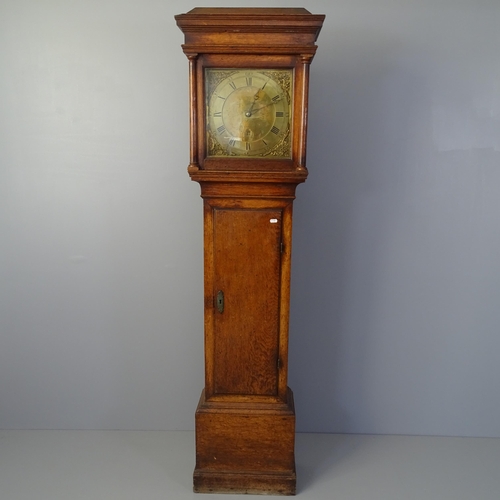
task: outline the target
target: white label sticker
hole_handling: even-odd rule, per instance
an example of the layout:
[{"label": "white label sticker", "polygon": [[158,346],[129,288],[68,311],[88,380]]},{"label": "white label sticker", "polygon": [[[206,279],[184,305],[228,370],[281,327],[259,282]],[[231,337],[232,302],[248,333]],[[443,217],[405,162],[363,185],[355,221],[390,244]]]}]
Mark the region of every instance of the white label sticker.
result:
[{"label": "white label sticker", "polygon": [[270,223],[277,223],[278,221],[278,219],[270,219]]}]

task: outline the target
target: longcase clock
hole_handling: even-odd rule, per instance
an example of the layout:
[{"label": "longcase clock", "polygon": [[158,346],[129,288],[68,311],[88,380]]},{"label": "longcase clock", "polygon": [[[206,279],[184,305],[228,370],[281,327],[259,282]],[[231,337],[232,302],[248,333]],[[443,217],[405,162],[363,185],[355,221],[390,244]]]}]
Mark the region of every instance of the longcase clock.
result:
[{"label": "longcase clock", "polygon": [[315,43],[325,16],[312,14],[301,8],[196,8],[175,18],[186,39],[182,47],[189,60],[190,118],[190,163],[187,169],[191,179],[199,183],[204,204],[204,294],[205,384],[196,412],[196,465],[194,473],[194,492],[295,494],[296,485],[294,450],[295,432],[295,414],[292,390],[287,386],[292,209],[296,186],[306,180],[306,140],[309,68],[317,47]]}]

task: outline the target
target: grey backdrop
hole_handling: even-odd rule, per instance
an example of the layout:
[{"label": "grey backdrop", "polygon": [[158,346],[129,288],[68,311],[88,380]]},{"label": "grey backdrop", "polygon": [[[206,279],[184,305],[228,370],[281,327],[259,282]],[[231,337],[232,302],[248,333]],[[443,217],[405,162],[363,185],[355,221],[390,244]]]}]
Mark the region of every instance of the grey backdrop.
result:
[{"label": "grey backdrop", "polygon": [[[308,183],[299,187],[295,210],[290,359],[290,383],[296,398],[299,431],[500,436],[500,326],[500,3],[496,0],[310,0],[306,2],[274,1],[273,6],[302,6],[327,16],[311,71]],[[195,6],[244,6],[244,2],[132,0],[1,0],[0,15],[0,428],[101,429],[191,429],[203,379],[202,282],[202,208],[198,185],[188,179],[188,65],[179,45],[184,41],[172,17]]]}]

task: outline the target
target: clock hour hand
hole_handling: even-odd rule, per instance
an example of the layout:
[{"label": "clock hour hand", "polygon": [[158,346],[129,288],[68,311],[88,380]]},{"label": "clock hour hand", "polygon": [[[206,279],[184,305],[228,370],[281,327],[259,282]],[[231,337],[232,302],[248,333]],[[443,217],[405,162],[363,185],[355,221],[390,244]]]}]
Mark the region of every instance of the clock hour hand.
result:
[{"label": "clock hour hand", "polygon": [[259,89],[255,94],[253,97],[253,101],[248,111],[245,112],[245,116],[247,117],[251,117],[253,108],[255,106],[256,102],[259,98],[259,94],[261,89]]}]

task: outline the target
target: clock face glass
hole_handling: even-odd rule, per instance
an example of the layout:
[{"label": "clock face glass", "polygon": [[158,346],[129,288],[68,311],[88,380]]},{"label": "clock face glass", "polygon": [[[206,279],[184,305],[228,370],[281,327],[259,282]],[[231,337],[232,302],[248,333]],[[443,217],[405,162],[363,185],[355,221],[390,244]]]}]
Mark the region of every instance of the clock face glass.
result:
[{"label": "clock face glass", "polygon": [[230,156],[249,157],[291,158],[291,120],[292,112],[291,97],[293,93],[293,69],[222,69],[208,68],[205,70],[207,145],[207,156],[212,157]]}]

